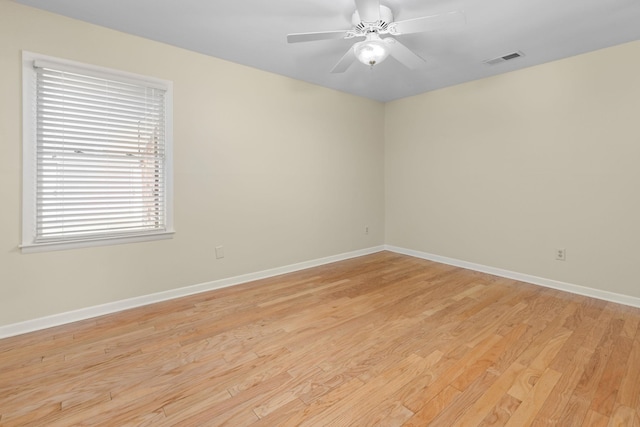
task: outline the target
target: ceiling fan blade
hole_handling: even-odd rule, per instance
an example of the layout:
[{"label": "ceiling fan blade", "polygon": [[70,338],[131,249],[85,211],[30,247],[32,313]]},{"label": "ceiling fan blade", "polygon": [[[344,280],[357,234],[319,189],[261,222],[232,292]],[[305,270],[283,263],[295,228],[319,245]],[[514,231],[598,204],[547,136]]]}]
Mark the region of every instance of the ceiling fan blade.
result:
[{"label": "ceiling fan blade", "polygon": [[390,37],[386,37],[388,38],[383,39],[387,45],[389,49],[389,54],[405,66],[410,69],[415,69],[419,68],[425,64],[425,60],[413,52],[405,46],[396,40]]},{"label": "ceiling fan blade", "polygon": [[380,0],[355,0],[357,10],[360,17],[361,21],[369,23],[377,22],[380,18]]},{"label": "ceiling fan blade", "polygon": [[448,27],[452,27],[464,25],[466,21],[465,14],[461,11],[454,11],[446,13],[418,18],[394,22],[390,27],[391,33],[397,35],[415,33],[436,30]]},{"label": "ceiling fan blade", "polygon": [[331,71],[331,73],[340,73],[345,72],[356,59],[353,49],[354,48],[350,48],[334,67]]},{"label": "ceiling fan blade", "polygon": [[314,32],[304,33],[295,33],[287,35],[287,39],[288,43],[293,43],[314,41],[321,40],[337,39],[341,39],[346,37],[349,31],[342,30],[337,31]]}]

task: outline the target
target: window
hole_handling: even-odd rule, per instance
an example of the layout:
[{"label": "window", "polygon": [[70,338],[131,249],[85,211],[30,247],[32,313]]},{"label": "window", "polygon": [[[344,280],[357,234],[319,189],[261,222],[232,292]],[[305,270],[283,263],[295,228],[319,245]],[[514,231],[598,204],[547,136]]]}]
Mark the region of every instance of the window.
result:
[{"label": "window", "polygon": [[39,251],[169,238],[172,233],[171,112],[172,86],[169,82],[23,52],[24,127],[23,132],[23,252]]}]

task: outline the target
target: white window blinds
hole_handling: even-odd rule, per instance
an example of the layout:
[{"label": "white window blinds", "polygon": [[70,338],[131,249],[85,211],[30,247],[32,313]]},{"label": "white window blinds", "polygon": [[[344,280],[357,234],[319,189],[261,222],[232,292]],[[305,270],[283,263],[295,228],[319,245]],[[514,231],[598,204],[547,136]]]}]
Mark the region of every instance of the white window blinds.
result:
[{"label": "white window blinds", "polygon": [[115,237],[163,231],[167,230],[166,197],[167,169],[165,152],[166,132],[165,98],[166,90],[139,82],[115,79],[72,71],[64,67],[36,61],[34,65],[36,73],[36,151],[35,230],[34,243],[39,243]]}]

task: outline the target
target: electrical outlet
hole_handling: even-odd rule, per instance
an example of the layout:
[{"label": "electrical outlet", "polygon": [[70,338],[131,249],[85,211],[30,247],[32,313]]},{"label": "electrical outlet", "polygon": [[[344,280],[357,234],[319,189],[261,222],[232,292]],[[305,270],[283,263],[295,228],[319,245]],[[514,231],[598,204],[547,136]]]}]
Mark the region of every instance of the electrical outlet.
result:
[{"label": "electrical outlet", "polygon": [[224,250],[223,246],[217,246],[219,247],[215,247],[215,253],[216,259],[219,259],[224,258]]},{"label": "electrical outlet", "polygon": [[556,260],[565,261],[566,259],[566,249],[562,248],[558,248],[556,251]]},{"label": "electrical outlet", "polygon": [[365,234],[368,235],[369,233],[369,227],[367,226],[365,226]]}]

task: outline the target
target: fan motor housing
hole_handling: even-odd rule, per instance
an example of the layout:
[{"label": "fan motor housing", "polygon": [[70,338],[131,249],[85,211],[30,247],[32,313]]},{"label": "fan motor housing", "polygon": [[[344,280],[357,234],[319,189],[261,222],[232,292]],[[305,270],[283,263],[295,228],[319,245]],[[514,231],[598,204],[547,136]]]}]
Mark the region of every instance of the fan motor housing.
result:
[{"label": "fan motor housing", "polygon": [[380,20],[375,23],[363,23],[357,10],[356,10],[352,16],[352,23],[355,28],[361,24],[377,24],[379,23],[384,25],[393,22],[393,14],[391,10],[386,6],[380,4]]}]

